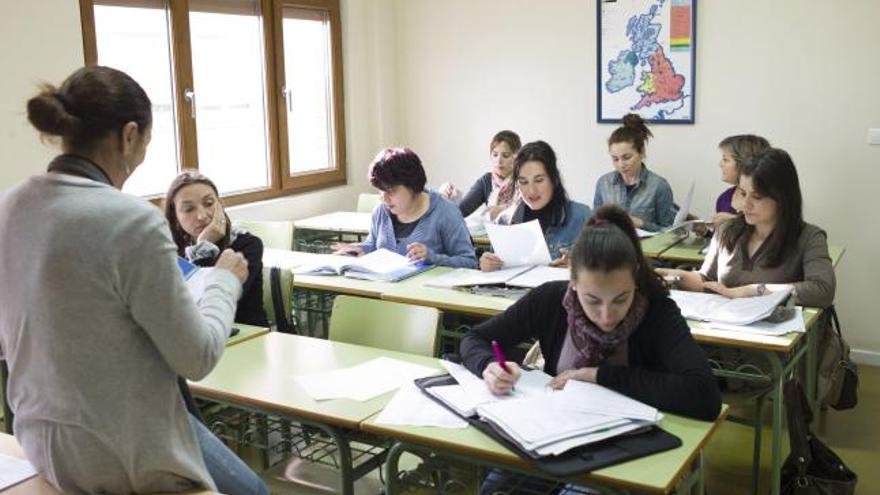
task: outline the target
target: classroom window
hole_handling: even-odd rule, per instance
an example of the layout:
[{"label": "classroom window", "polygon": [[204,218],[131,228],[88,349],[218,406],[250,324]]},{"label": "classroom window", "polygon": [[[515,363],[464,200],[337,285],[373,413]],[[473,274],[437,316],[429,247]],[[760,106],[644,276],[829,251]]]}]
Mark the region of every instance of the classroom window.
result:
[{"label": "classroom window", "polygon": [[214,180],[229,205],[345,183],[339,1],[331,0],[80,0],[86,63],[106,65],[126,71],[142,84],[153,101],[153,141],[144,162],[126,184],[125,191],[149,197],[161,196],[175,175],[183,168],[196,168]]}]

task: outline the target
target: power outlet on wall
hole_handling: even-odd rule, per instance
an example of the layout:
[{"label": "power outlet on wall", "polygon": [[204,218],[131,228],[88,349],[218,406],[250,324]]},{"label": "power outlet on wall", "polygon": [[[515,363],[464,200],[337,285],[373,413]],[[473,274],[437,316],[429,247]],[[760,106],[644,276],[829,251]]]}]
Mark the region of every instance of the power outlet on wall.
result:
[{"label": "power outlet on wall", "polygon": [[870,145],[880,145],[880,129],[876,128],[869,128],[867,135],[867,143]]}]

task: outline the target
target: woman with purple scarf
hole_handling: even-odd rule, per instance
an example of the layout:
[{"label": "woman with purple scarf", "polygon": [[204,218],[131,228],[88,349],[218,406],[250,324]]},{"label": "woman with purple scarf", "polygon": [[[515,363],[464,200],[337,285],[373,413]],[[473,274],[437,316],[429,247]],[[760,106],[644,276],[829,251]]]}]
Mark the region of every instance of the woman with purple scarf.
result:
[{"label": "woman with purple scarf", "polygon": [[544,371],[555,377],[550,385],[561,389],[568,379],[597,383],[666,412],[707,420],[715,419],[720,409],[720,393],[706,357],[691,335],[689,328],[678,307],[669,297],[667,289],[643,255],[634,227],[627,213],[616,205],[599,208],[581,233],[571,253],[571,281],[546,283],[531,291],[503,313],[473,328],[461,341],[461,354],[466,367],[483,378],[493,393],[504,394],[512,388],[520,374],[517,366],[509,361],[505,370],[494,360],[491,341],[497,341],[509,356],[520,343],[538,340],[545,360]]},{"label": "woman with purple scarf", "polygon": [[[720,411],[721,399],[717,384],[704,353],[692,338],[689,328],[678,307],[669,297],[667,288],[644,257],[631,217],[617,205],[600,207],[584,228],[571,252],[571,281],[549,282],[534,289],[503,313],[475,327],[461,341],[461,354],[465,366],[483,379],[494,394],[508,393],[521,375],[519,367],[509,360],[504,369],[495,361],[491,341],[497,341],[506,355],[512,355],[520,343],[537,340],[545,359],[544,371],[554,377],[549,386],[559,389],[570,379],[596,383],[667,412],[707,420],[715,419]],[[506,473],[491,469],[482,483],[480,493],[491,493],[508,484]]]}]

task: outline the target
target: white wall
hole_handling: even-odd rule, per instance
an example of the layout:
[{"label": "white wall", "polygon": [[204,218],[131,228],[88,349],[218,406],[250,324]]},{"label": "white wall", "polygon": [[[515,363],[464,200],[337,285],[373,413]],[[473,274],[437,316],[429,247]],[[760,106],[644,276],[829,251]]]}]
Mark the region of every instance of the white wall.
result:
[{"label": "white wall", "polygon": [[[697,31],[696,125],[653,127],[656,138],[649,144],[647,164],[669,179],[680,198],[692,177],[698,183],[695,211],[707,215],[724,185],[719,181],[717,142],[727,135],[748,132],[761,134],[792,154],[801,176],[807,220],[826,228],[831,242],[848,246],[838,272],[837,302],[848,340],[856,348],[880,353],[880,333],[871,308],[878,293],[878,251],[880,239],[871,200],[880,185],[880,146],[866,145],[866,128],[880,126],[880,58],[875,51],[880,44],[876,21],[880,16],[880,1],[854,0],[844,7],[826,2],[740,0],[736,2],[699,2]],[[595,2],[516,0],[396,0],[401,138],[423,156],[432,185],[449,179],[466,188],[487,167],[488,141],[495,131],[511,127],[527,141],[544,138],[556,149],[567,188],[574,198],[591,204],[595,179],[610,168],[605,141],[615,126],[596,124],[596,49]]]},{"label": "white wall", "polygon": [[59,83],[76,68],[82,65],[83,54],[78,2],[69,0],[43,0],[36,2],[20,2],[4,1],[0,5],[0,67],[4,67],[4,75],[0,79],[0,191],[30,175],[44,171],[49,159],[56,153],[51,146],[40,144],[38,134],[27,121],[25,107],[27,100],[38,92],[37,85],[42,82]]}]

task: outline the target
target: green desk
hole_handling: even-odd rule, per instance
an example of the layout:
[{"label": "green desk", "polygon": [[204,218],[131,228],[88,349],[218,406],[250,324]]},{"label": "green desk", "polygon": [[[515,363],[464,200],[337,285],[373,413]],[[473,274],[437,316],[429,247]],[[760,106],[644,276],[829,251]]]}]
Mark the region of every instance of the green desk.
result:
[{"label": "green desk", "polygon": [[661,253],[658,258],[662,261],[681,263],[687,263],[697,265],[701,265],[705,257],[701,252],[707,245],[710,240],[705,238],[696,236],[692,234],[682,238],[677,242]]},{"label": "green desk", "polygon": [[315,401],[298,386],[293,376],[350,367],[378,357],[384,356],[439,368],[436,359],[385,350],[275,332],[271,332],[228,348],[213,371],[201,381],[189,383],[193,394],[199,397],[249,411],[276,416],[319,429],[330,437],[339,453],[342,493],[353,494],[353,480],[378,466],[382,460],[381,456],[373,456],[354,467],[350,437],[366,419],[382,410],[393,393],[362,402],[346,399]]},{"label": "green desk", "polygon": [[677,232],[666,232],[650,237],[641,239],[641,245],[643,253],[646,257],[655,259],[659,258],[661,254],[682,240],[683,236]]},{"label": "green desk", "polygon": [[746,422],[754,427],[754,449],[753,453],[752,494],[756,493],[759,479],[761,436],[762,432],[761,413],[767,396],[771,399],[772,414],[770,476],[771,493],[777,495],[780,489],[781,469],[783,461],[782,448],[784,434],[783,419],[784,415],[783,386],[799,365],[803,365],[807,392],[813,411],[817,410],[816,385],[818,332],[823,330],[819,325],[821,310],[814,308],[804,308],[805,333],[791,333],[779,336],[745,334],[713,329],[708,323],[688,321],[692,334],[699,344],[736,348],[746,353],[759,354],[767,359],[771,368],[768,372],[748,363],[725,362],[712,360],[713,371],[716,376],[754,381],[769,384],[769,391],[757,398],[757,422]]},{"label": "green desk", "polygon": [[427,286],[423,285],[432,278],[441,276],[455,269],[447,267],[436,267],[428,271],[403,281],[387,285],[381,295],[381,299],[398,302],[433,307],[448,312],[484,317],[490,317],[502,312],[515,302],[507,298],[473,294],[465,291]]},{"label": "green desk", "polygon": [[358,212],[340,211],[294,221],[294,247],[299,251],[307,251],[325,253],[330,252],[330,245],[334,242],[355,242],[363,240],[370,231],[372,213]]},{"label": "green desk", "polygon": [[239,329],[239,333],[234,336],[229,338],[227,341],[226,347],[230,347],[263,335],[268,334],[270,330],[269,328],[236,323],[232,325]]},{"label": "green desk", "polygon": [[[702,450],[726,415],[729,407],[723,406],[721,415],[712,423],[666,414],[660,426],[682,439],[683,445],[677,449],[648,456],[612,466],[565,480],[582,485],[600,486],[606,490],[630,490],[654,494],[687,493],[695,485],[702,494]],[[531,465],[488,436],[470,426],[464,429],[450,429],[386,425],[376,424],[374,416],[361,425],[364,431],[378,435],[393,438],[396,442],[389,452],[385,467],[386,471],[387,493],[393,494],[403,492],[399,487],[401,480],[398,461],[402,452],[416,452],[425,460],[437,455],[454,458],[470,464],[501,468],[533,476],[542,476]]]}]

